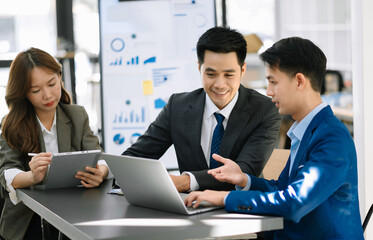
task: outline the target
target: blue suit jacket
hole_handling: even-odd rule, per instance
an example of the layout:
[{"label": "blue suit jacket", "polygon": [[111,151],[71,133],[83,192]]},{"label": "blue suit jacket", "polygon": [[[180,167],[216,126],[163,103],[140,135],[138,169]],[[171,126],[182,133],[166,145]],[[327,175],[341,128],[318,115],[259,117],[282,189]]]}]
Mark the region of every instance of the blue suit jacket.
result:
[{"label": "blue suit jacket", "polygon": [[251,176],[251,186],[250,191],[234,191],[229,194],[226,200],[226,211],[257,214],[284,216],[284,229],[273,232],[275,239],[364,239],[359,210],[357,176],[357,158],[354,143],[347,129],[333,114],[331,109],[328,105],[315,116],[306,130],[302,140],[289,176],[290,160],[287,164],[277,181],[258,178]]}]

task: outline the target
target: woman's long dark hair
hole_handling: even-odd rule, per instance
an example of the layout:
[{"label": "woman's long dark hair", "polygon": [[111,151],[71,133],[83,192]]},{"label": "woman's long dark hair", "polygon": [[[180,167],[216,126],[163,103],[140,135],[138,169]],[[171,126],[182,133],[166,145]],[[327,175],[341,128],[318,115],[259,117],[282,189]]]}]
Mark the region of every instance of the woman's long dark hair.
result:
[{"label": "woman's long dark hair", "polygon": [[[45,51],[35,48],[31,48],[18,54],[11,64],[8,83],[7,83],[5,99],[9,109],[9,112],[3,120],[2,129],[2,133],[7,143],[11,148],[19,150],[22,155],[26,156],[28,152],[40,152],[39,133],[39,128],[34,107],[28,99],[27,96],[31,86],[31,71],[36,67],[42,68],[51,73],[57,73],[60,77],[62,74],[62,66],[57,60]],[[60,102],[68,104],[71,104],[71,97],[63,86],[61,79],[61,97]]]}]

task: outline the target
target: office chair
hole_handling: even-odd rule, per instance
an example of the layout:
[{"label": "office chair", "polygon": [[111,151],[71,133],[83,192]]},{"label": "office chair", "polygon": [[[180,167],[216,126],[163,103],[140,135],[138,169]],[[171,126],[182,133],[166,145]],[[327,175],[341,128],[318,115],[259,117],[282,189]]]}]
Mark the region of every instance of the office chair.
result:
[{"label": "office chair", "polygon": [[363,225],[363,230],[365,233],[365,230],[367,226],[373,211],[373,204],[372,204],[364,220]]},{"label": "office chair", "polygon": [[290,154],[290,150],[288,149],[274,149],[269,159],[262,172],[264,178],[269,180],[274,179],[272,180],[277,180],[280,174],[284,168],[286,164]]}]

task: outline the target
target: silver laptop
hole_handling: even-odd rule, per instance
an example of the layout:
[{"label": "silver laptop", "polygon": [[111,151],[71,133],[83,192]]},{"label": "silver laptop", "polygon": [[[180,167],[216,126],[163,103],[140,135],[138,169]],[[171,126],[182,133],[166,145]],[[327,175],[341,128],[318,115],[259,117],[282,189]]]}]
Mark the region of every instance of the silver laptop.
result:
[{"label": "silver laptop", "polygon": [[124,156],[112,155],[103,153],[102,157],[107,163],[114,176],[122,190],[127,201],[131,204],[139,206],[162,210],[186,215],[190,215],[222,208],[203,201],[197,209],[186,207],[183,200],[188,194],[178,192],[162,162],[158,160],[133,157],[129,156]]},{"label": "silver laptop", "polygon": [[101,150],[90,150],[86,151],[80,151],[57,153],[53,154],[51,163],[41,185],[35,185],[34,188],[41,189],[56,189],[61,188],[76,187],[81,184],[79,179],[75,178],[76,173],[79,171],[85,171],[85,166],[95,167],[101,154]]}]

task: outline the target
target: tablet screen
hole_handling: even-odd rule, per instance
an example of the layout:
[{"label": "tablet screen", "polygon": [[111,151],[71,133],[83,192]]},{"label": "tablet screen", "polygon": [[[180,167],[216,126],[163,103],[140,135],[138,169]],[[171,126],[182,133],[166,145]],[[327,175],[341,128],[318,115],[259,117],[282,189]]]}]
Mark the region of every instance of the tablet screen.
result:
[{"label": "tablet screen", "polygon": [[43,188],[48,189],[62,188],[73,187],[80,185],[80,180],[75,178],[76,173],[79,171],[85,171],[85,166],[96,167],[99,158],[101,154],[101,150],[89,150],[87,151],[83,151],[69,152],[59,153],[53,154],[51,163],[47,174],[44,180]]}]

